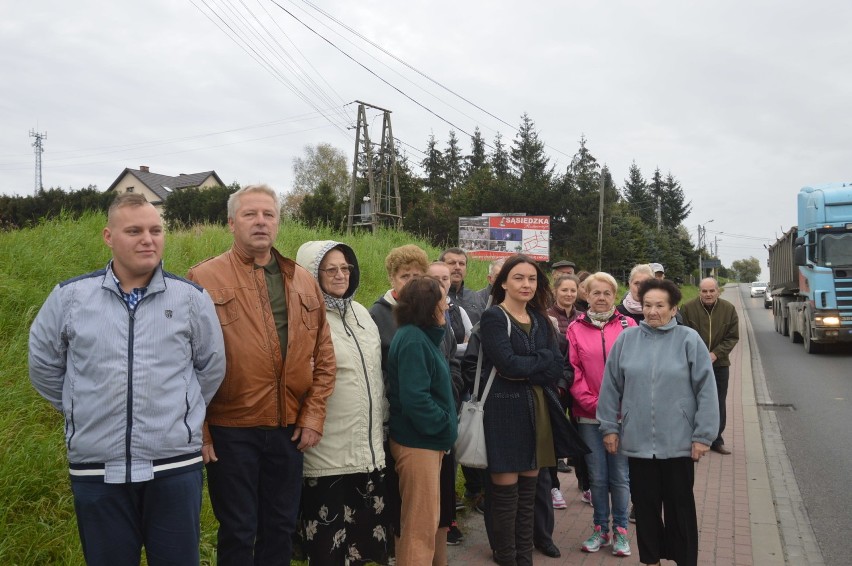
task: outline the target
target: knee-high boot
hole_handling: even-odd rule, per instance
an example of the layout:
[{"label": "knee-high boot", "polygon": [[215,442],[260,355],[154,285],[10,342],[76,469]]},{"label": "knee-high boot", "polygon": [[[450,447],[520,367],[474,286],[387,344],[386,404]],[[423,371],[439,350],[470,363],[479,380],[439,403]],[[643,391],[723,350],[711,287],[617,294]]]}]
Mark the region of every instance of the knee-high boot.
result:
[{"label": "knee-high boot", "polygon": [[533,565],[534,531],[534,511],[535,497],[538,480],[537,476],[530,477],[524,476],[518,476],[518,498],[515,529],[515,546],[517,566],[529,566]]},{"label": "knee-high boot", "polygon": [[491,524],[494,546],[494,560],[501,566],[516,566],[516,550],[515,546],[516,534],[516,517],[518,505],[518,484],[498,485],[494,484],[491,489],[490,496],[490,504]]}]

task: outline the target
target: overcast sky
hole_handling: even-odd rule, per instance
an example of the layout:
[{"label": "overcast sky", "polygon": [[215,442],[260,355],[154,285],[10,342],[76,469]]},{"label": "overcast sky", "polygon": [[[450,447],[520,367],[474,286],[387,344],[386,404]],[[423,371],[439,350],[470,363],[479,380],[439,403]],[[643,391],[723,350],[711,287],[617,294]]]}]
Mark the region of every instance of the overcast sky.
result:
[{"label": "overcast sky", "polygon": [[[151,171],[168,175],[215,170],[225,182],[267,182],[284,193],[292,182],[292,161],[306,145],[327,142],[352,155],[356,98],[393,111],[393,132],[412,161],[418,162],[431,132],[443,147],[452,128],[469,148],[468,133],[478,126],[490,144],[498,130],[510,143],[523,112],[530,114],[559,172],[563,172],[583,135],[592,154],[609,168],[620,186],[633,159],[648,178],[657,167],[679,179],[694,210],[685,223],[694,239],[698,223],[707,223],[708,241],[716,238],[723,263],[754,255],[765,265],[764,245],[795,223],[795,196],[801,185],[852,180],[852,2],[721,1],[489,2],[474,0],[322,2],[321,9],[417,70],[408,69],[301,0],[158,0],[119,2],[45,0],[40,2],[5,2],[0,27],[0,193],[31,194],[34,186],[34,158],[30,131],[47,132],[43,162],[43,186],[107,188],[125,167],[149,166]],[[365,69],[283,11],[284,7],[370,70]],[[251,38],[254,47],[241,47],[231,38]],[[434,84],[425,75],[475,104],[478,108]],[[376,136],[382,121],[370,114]]]}]

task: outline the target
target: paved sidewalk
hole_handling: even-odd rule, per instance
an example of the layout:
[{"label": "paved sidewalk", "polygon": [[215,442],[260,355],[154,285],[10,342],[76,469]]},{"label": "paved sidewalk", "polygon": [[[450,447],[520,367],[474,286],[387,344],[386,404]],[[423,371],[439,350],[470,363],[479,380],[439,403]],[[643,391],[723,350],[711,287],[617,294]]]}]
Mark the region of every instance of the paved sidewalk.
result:
[{"label": "paved sidewalk", "polygon": [[[723,296],[737,307],[740,315],[740,342],[732,353],[729,389],[727,402],[728,420],[725,436],[726,446],[734,452],[726,457],[711,451],[697,466],[694,490],[698,515],[699,533],[699,565],[741,565],[772,566],[785,564],[769,482],[752,379],[751,354],[746,323],[738,291],[733,287]],[[635,531],[632,525],[629,530],[634,555],[626,558],[614,557],[606,547],[594,555],[580,552],[580,545],[592,532],[592,507],[581,502],[574,474],[559,474],[568,509],[555,511],[556,523],[553,538],[563,557],[556,559],[549,558],[536,551],[533,556],[536,563],[573,565],[638,564],[638,550],[635,544]],[[459,513],[459,524],[466,538],[460,545],[449,549],[449,563],[463,565],[493,564],[484,529],[482,516],[472,511]],[[662,561],[670,566],[675,562]]]}]

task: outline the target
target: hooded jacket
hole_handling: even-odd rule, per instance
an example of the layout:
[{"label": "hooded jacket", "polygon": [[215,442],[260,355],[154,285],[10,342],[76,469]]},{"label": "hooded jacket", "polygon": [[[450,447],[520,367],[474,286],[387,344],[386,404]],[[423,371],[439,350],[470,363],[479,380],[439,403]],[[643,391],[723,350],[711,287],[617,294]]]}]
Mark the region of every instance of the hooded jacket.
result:
[{"label": "hooded jacket", "polygon": [[323,292],[327,319],[331,333],[337,370],[334,390],[327,400],[327,415],[322,441],[315,447],[304,454],[304,476],[315,477],[365,472],[385,468],[385,456],[382,443],[383,434],[382,427],[386,410],[386,403],[381,366],[381,348],[379,330],[365,307],[352,299],[360,282],[360,270],[354,251],[348,245],[334,241],[308,241],[300,247],[296,256],[296,261],[319,280],[318,269],[324,257],[332,250],[339,250],[354,268],[350,273],[348,288],[341,299]]},{"label": "hooded jacket", "polygon": [[568,341],[569,359],[574,369],[574,380],[570,390],[574,400],[573,409],[573,417],[595,419],[601,383],[608,355],[620,333],[627,328],[636,326],[636,322],[615,310],[613,315],[602,328],[598,328],[589,321],[587,313],[583,313],[569,325],[566,335]]},{"label": "hooded jacket", "polygon": [[718,435],[719,409],[715,380],[708,351],[695,331],[672,320],[657,329],[643,321],[636,329],[631,328],[621,334],[610,352],[597,410],[601,434],[617,433],[621,434],[619,452],[629,457],[662,459],[691,456],[692,441],[710,446]]},{"label": "hooded jacket", "polygon": [[333,390],[335,369],[333,349],[321,292],[314,278],[292,260],[284,257],[273,247],[271,252],[281,271],[286,296],[289,339],[286,345],[286,358],[281,355],[281,345],[269,303],[264,269],[255,268],[253,258],[235,245],[224,253],[191,267],[187,277],[204,287],[212,297],[224,336],[227,364],[225,379],[208,408],[207,424],[232,427],[282,427],[293,425],[310,428],[322,434],[326,411],[326,400]]},{"label": "hooded jacket", "polygon": [[74,481],[102,481],[106,483],[143,482],[157,477],[201,468],[202,428],[206,406],[216,393],[225,373],[225,351],[221,331],[210,296],[198,286],[158,268],[132,314],[118,290],[110,263],[107,268],[60,283],[53,289],[32,324],[29,341],[29,371],[31,381],[40,394],[64,414],[65,437],[71,476]]}]

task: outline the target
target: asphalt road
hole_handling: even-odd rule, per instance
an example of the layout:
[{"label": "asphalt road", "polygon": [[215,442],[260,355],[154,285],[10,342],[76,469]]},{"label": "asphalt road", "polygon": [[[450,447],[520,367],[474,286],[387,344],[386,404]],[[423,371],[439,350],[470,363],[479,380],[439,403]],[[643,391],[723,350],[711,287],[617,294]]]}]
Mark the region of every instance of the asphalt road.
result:
[{"label": "asphalt road", "polygon": [[749,298],[747,286],[740,286],[743,305],[751,322],[771,399],[776,404],[793,404],[793,410],[776,410],[781,433],[813,529],[827,565],[849,565],[852,548],[852,345],[823,354],[808,355],[801,344],[791,344],[789,339],[774,332],[771,310],[764,310],[762,298]]}]

